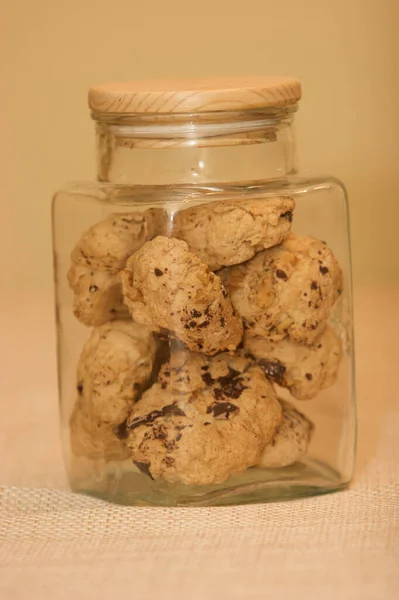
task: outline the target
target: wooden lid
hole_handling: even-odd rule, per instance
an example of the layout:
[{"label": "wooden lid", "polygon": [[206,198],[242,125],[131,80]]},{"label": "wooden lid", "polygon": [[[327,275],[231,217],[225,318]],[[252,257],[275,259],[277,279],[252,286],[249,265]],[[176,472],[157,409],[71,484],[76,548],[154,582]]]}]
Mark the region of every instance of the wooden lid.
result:
[{"label": "wooden lid", "polygon": [[274,107],[282,107],[296,103],[301,97],[301,85],[297,79],[286,77],[259,77],[225,78],[147,80],[115,83],[111,83],[93,87],[89,91],[89,107],[97,113],[120,114],[149,113],[180,113],[226,111],[235,111],[244,109]]}]

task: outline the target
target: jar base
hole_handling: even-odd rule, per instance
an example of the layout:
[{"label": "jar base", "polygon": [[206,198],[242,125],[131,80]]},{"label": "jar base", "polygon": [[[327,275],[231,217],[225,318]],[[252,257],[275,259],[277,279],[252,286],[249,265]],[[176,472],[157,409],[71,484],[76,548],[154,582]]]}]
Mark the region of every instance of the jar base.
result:
[{"label": "jar base", "polygon": [[252,468],[240,474],[230,477],[227,481],[216,485],[192,486],[172,484],[158,480],[154,481],[143,475],[132,471],[130,461],[124,463],[108,463],[106,469],[92,470],[90,475],[83,476],[81,469],[79,477],[75,468],[70,478],[70,484],[73,491],[92,496],[120,505],[137,506],[162,506],[166,507],[187,506],[199,507],[212,506],[223,506],[275,502],[325,494],[341,490],[349,484],[333,469],[326,464],[312,458],[308,458],[302,462],[279,469],[268,469]]}]

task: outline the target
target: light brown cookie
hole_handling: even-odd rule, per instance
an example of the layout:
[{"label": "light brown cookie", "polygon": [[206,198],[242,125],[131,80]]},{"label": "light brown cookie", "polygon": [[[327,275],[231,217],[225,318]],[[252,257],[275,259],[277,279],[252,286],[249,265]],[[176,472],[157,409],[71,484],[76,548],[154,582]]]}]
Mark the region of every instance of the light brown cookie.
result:
[{"label": "light brown cookie", "polygon": [[89,326],[97,326],[115,319],[125,319],[129,318],[129,312],[127,307],[124,302],[119,275],[110,273],[105,271],[93,270],[91,268],[73,264],[69,270],[68,275],[68,280],[70,287],[74,293],[74,306],[73,311],[78,320]]},{"label": "light brown cookie", "polygon": [[302,237],[291,234],[280,246],[260,252],[251,260],[238,266],[223,269],[219,274],[231,298],[234,307],[243,318],[244,326],[248,334],[268,337],[271,341],[278,341],[288,335],[295,341],[311,345],[325,328],[329,312],[342,290],[342,272],[332,252],[325,243],[311,236]]},{"label": "light brown cookie", "polygon": [[114,319],[128,318],[129,312],[124,304],[118,274],[125,265],[127,258],[145,242],[151,239],[161,231],[164,213],[161,209],[151,209],[143,212],[125,213],[115,213],[110,215],[104,220],[93,225],[89,230],[85,232],[76,245],[71,255],[72,263],[68,273],[68,282],[74,294],[74,314],[84,325],[97,326]]},{"label": "light brown cookie", "polygon": [[[157,344],[148,329],[131,321],[113,321],[94,329],[91,336],[84,346],[79,361],[77,371],[77,386],[78,398],[71,422],[71,436],[72,448],[89,448],[91,456],[104,446],[111,449],[120,447],[115,435],[123,425],[134,403],[151,383],[157,366]],[[82,441],[76,438],[82,433]]]},{"label": "light brown cookie", "polygon": [[176,239],[159,236],[140,248],[128,261],[125,269],[121,274],[123,291],[126,303],[134,320],[149,327],[154,332],[173,335],[186,344],[189,349],[212,355],[223,350],[234,350],[241,341],[243,329],[241,319],[235,314],[230,300],[218,276],[208,270],[207,266],[195,255],[189,251],[186,243]]},{"label": "light brown cookie", "polygon": [[258,199],[213,201],[175,213],[172,230],[173,236],[187,242],[189,249],[205,262],[211,270],[216,270],[222,267],[241,263],[253,257],[256,252],[280,243],[289,234],[295,205],[293,198],[279,197]]},{"label": "light brown cookie", "polygon": [[242,356],[221,354],[211,358],[197,354],[179,353],[162,367],[157,383],[144,393],[139,402],[134,406],[127,423],[128,443],[134,462],[141,471],[152,478],[163,478],[169,482],[196,485],[220,483],[230,476],[258,463],[266,445],[272,438],[282,418],[281,406],[277,400],[272,385],[268,382],[260,368]]},{"label": "light brown cookie", "polygon": [[313,398],[320,390],[325,389],[333,385],[336,379],[337,373],[342,356],[342,345],[340,339],[330,325],[326,328],[312,345],[308,346],[295,342],[287,337],[280,341],[274,343],[265,337],[245,335],[244,340],[244,347],[257,361],[264,370],[267,377],[279,385],[288,388],[295,399],[304,400]]},{"label": "light brown cookie", "polygon": [[92,269],[109,271],[116,273],[125,266],[127,258],[147,241],[158,235],[162,229],[162,225],[165,214],[161,209],[151,209],[141,212],[112,213],[105,219],[95,224],[84,233],[72,251],[71,259],[74,264],[88,267]]},{"label": "light brown cookie", "polygon": [[94,416],[89,403],[83,398],[78,398],[73,411],[70,421],[70,440],[72,453],[78,457],[84,457],[91,460],[103,460],[107,461],[118,460],[123,460],[129,456],[129,452],[125,442],[118,437],[118,429],[113,427],[109,424],[103,422]]},{"label": "light brown cookie", "polygon": [[291,404],[285,401],[280,400],[283,411],[283,417],[275,435],[272,440],[266,447],[263,452],[259,466],[263,468],[281,468],[295,463],[299,461],[306,455],[314,427],[311,421]]}]

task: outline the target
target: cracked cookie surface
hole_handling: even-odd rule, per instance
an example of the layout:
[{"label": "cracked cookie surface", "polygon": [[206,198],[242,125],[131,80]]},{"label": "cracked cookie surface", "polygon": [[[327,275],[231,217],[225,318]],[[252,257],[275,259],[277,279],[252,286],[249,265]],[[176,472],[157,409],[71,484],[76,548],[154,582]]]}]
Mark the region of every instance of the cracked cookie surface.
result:
[{"label": "cracked cookie surface", "polygon": [[266,376],[279,385],[289,389],[293,397],[299,400],[306,400],[315,397],[319,391],[330,387],[335,383],[339,366],[342,356],[342,342],[331,326],[327,325],[325,329],[313,344],[308,346],[295,342],[287,337],[280,341],[273,342],[265,337],[245,335],[244,340],[244,347],[255,358],[257,362],[264,370]]},{"label": "cracked cookie surface", "polygon": [[281,407],[270,384],[259,367],[243,356],[222,354],[212,357],[182,352],[173,354],[170,362],[163,365],[158,377],[158,382],[145,392],[139,402],[134,406],[127,423],[128,443],[134,462],[143,473],[153,478],[163,478],[171,483],[178,482],[191,485],[220,483],[230,476],[258,463],[266,445],[272,438],[282,418]]},{"label": "cracked cookie surface", "polygon": [[164,212],[159,209],[151,209],[143,212],[123,213],[112,213],[105,219],[95,224],[83,234],[71,254],[72,263],[68,273],[68,283],[74,294],[74,314],[85,325],[96,326],[111,320],[123,318],[128,318],[129,312],[124,304],[119,277],[120,270],[125,266],[127,258],[144,243],[151,239],[161,231],[164,216]]},{"label": "cracked cookie surface", "polygon": [[157,344],[148,329],[131,321],[113,321],[94,329],[91,336],[84,346],[77,366],[77,389],[78,397],[71,420],[71,444],[74,452],[87,452],[87,456],[101,456],[101,447],[105,457],[115,453],[120,444],[116,434],[127,418],[133,404],[140,396],[143,390],[150,385],[157,362]]},{"label": "cracked cookie surface", "polygon": [[175,239],[159,236],[143,246],[128,259],[126,267],[121,275],[124,297],[134,321],[145,325],[158,334],[174,336],[183,342],[190,350],[212,355],[224,350],[234,350],[241,341],[243,329],[241,318],[235,314],[232,304],[218,276],[210,271],[205,263],[189,250],[186,242]]},{"label": "cracked cookie surface", "polygon": [[262,199],[242,200],[230,200],[214,201],[177,212],[174,216],[172,232],[174,236],[187,242],[190,249],[207,264],[211,270],[216,270],[222,267],[241,263],[253,257],[256,252],[280,243],[290,232],[295,203],[293,199],[288,197],[275,197]]},{"label": "cracked cookie surface", "polygon": [[221,270],[219,274],[231,298],[233,305],[243,319],[244,327],[248,335],[264,336],[273,341],[278,341],[289,335],[293,340],[305,344],[312,344],[324,329],[331,309],[342,290],[342,273],[338,263],[332,252],[325,243],[311,236],[302,237],[292,234],[279,246],[260,252],[252,259],[243,264]]}]

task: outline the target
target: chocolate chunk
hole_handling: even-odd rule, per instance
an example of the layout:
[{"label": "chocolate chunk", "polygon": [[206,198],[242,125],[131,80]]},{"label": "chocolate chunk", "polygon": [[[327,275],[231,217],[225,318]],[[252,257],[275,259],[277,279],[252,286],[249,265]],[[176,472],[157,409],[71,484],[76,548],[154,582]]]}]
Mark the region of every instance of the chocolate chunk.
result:
[{"label": "chocolate chunk", "polygon": [[182,434],[180,433],[176,436],[175,440],[176,442],[180,441],[181,437],[182,439]]},{"label": "chocolate chunk", "polygon": [[202,367],[201,365],[201,370],[207,371],[209,368],[209,366],[207,365],[203,365]]},{"label": "chocolate chunk", "polygon": [[126,420],[120,424],[112,428],[115,435],[119,440],[123,440],[127,438],[128,434],[128,433],[126,425],[127,424]]},{"label": "chocolate chunk", "polygon": [[228,371],[227,375],[223,376],[217,378],[217,381],[220,382],[221,386],[223,387],[227,384],[231,382],[232,380],[240,375],[240,372],[230,367],[228,367]]},{"label": "chocolate chunk", "polygon": [[293,218],[293,211],[291,210],[289,210],[282,214],[281,213],[281,218],[285,218],[290,222],[292,222]]},{"label": "chocolate chunk", "polygon": [[312,374],[310,373],[306,373],[305,375],[306,379],[310,381],[311,379],[312,381]]},{"label": "chocolate chunk", "polygon": [[221,402],[219,403],[215,403],[207,408],[207,414],[212,413],[215,418],[223,416],[228,419],[230,415],[236,413],[240,410],[239,407],[229,402]]},{"label": "chocolate chunk", "polygon": [[173,404],[167,405],[162,408],[163,417],[168,415],[173,416],[183,416],[185,417],[186,415],[183,410],[178,407],[174,402]]},{"label": "chocolate chunk", "polygon": [[81,394],[82,396],[83,390],[83,383],[84,382],[80,381],[77,386],[77,390],[80,396]]},{"label": "chocolate chunk", "polygon": [[162,410],[154,410],[147,414],[147,415],[136,417],[130,422],[128,426],[127,426],[129,430],[132,430],[143,425],[149,425],[159,418],[163,416]]},{"label": "chocolate chunk", "polygon": [[190,313],[193,318],[198,318],[202,316],[202,313],[199,311],[195,309],[192,309]]},{"label": "chocolate chunk", "polygon": [[146,415],[134,418],[128,425],[128,429],[132,430],[143,425],[149,425],[153,423],[156,419],[167,416],[186,416],[183,410],[182,410],[175,404],[171,404],[163,407],[162,410],[156,410],[152,411]]},{"label": "chocolate chunk", "polygon": [[133,460],[133,462],[140,472],[149,477],[153,480],[154,479],[151,474],[149,467],[150,466],[149,463],[142,462]]},{"label": "chocolate chunk", "polygon": [[317,290],[318,286],[316,281],[312,281],[311,284],[311,286],[310,286],[312,290]]},{"label": "chocolate chunk", "polygon": [[203,374],[202,373],[201,377],[205,384],[211,386],[214,382],[214,380],[209,372],[207,372]]},{"label": "chocolate chunk", "polygon": [[276,276],[281,279],[286,280],[287,280],[288,276],[287,275],[283,270],[279,269],[277,269],[276,272]]},{"label": "chocolate chunk", "polygon": [[154,272],[157,277],[163,276],[164,272],[160,269],[158,268],[154,268]]},{"label": "chocolate chunk", "polygon": [[198,328],[203,328],[208,327],[210,323],[208,322],[210,321],[204,321],[198,325]]},{"label": "chocolate chunk", "polygon": [[214,388],[213,393],[215,399],[219,400],[223,395],[223,393],[221,389],[219,388]]},{"label": "chocolate chunk", "polygon": [[311,325],[311,329],[313,330],[317,330],[316,329],[318,325],[318,322],[316,321],[315,323]]},{"label": "chocolate chunk", "polygon": [[189,327],[191,328],[195,328],[197,325],[196,321],[193,320],[189,322]]},{"label": "chocolate chunk", "polygon": [[94,292],[98,291],[99,287],[98,289],[98,286],[93,284],[94,285],[90,285],[89,290],[89,292]]},{"label": "chocolate chunk", "polygon": [[203,425],[206,426],[211,425],[211,423],[209,422],[204,422]]},{"label": "chocolate chunk", "polygon": [[244,378],[238,378],[230,383],[223,387],[223,394],[228,397],[234,399],[238,399],[241,395],[241,394],[248,386],[243,384]]},{"label": "chocolate chunk", "polygon": [[319,269],[322,274],[323,275],[327,274],[329,271],[329,269],[325,266],[320,266]]},{"label": "chocolate chunk", "polygon": [[222,316],[220,319],[220,323],[222,327],[225,327],[225,318]]},{"label": "chocolate chunk", "polygon": [[259,364],[263,369],[265,373],[266,377],[273,379],[277,383],[282,384],[284,381],[284,377],[286,370],[285,365],[276,359],[269,360],[265,359],[260,359]]}]

